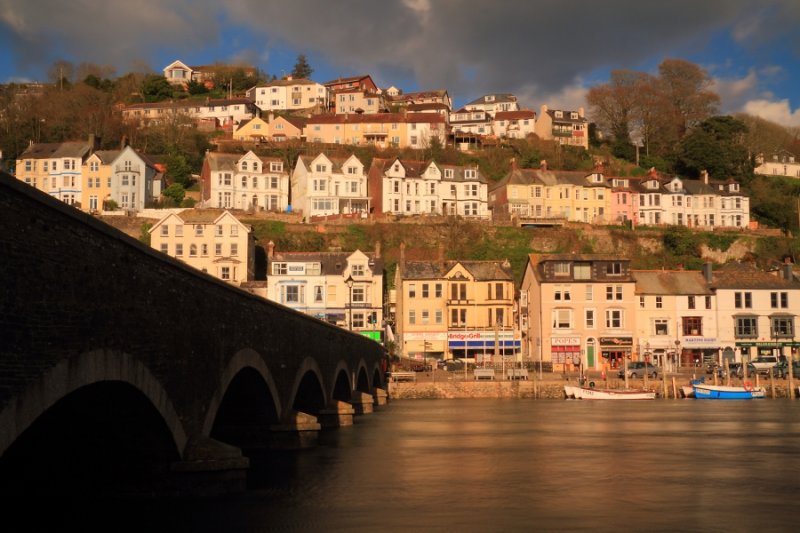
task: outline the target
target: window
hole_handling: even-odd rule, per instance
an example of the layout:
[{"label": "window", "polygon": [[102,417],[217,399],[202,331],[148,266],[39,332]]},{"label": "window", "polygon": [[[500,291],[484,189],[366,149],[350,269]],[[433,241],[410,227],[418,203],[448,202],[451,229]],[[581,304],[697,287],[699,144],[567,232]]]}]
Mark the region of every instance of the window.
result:
[{"label": "window", "polygon": [[315,303],[319,303],[323,302],[323,286],[317,285],[318,286],[314,286],[314,301]]},{"label": "window", "polygon": [[771,292],[770,294],[771,308],[788,308],[788,292]]},{"label": "window", "polygon": [[223,228],[221,225],[217,225],[216,227],[215,225],[215,236],[218,237],[222,237],[223,235]]},{"label": "window", "polygon": [[197,247],[195,244],[191,244],[190,247],[189,256],[192,257],[196,257],[197,255]]},{"label": "window", "polygon": [[287,264],[288,263],[273,263],[272,268],[272,274],[275,275],[286,275],[288,271]]},{"label": "window", "polygon": [[408,320],[409,324],[416,324],[416,311],[414,310],[409,310]]},{"label": "window", "polygon": [[622,274],[622,263],[618,262],[611,262],[606,265],[606,274],[609,275],[618,276]]},{"label": "window", "polygon": [[588,301],[593,301],[593,286],[591,285],[586,285],[585,290],[585,300]]},{"label": "window", "polygon": [[623,286],[606,286],[606,300],[610,301],[613,300],[623,300]]},{"label": "window", "polygon": [[567,329],[571,328],[571,317],[572,311],[569,309],[553,309],[553,329]]},{"label": "window", "polygon": [[451,309],[451,326],[466,326],[466,309]]},{"label": "window", "polygon": [[222,244],[220,243],[216,243],[215,246],[215,256],[221,256],[222,254]]},{"label": "window", "polygon": [[570,262],[555,262],[554,265],[554,276],[569,276],[570,272]]},{"label": "window", "polygon": [[753,316],[746,317],[735,317],[735,337],[740,338],[754,338],[758,336],[757,323],[757,317]]},{"label": "window", "polygon": [[366,288],[362,285],[354,285],[352,288],[352,301],[355,303],[364,303],[366,300]]},{"label": "window", "polygon": [[585,327],[588,329],[594,329],[595,325],[595,311],[592,309],[586,309],[585,312]]},{"label": "window", "polygon": [[645,296],[640,296],[639,299],[639,304],[640,308],[645,308]]},{"label": "window", "polygon": [[233,238],[234,237],[238,236],[238,226],[236,225],[231,225],[231,230],[230,234]]},{"label": "window", "polygon": [[655,306],[658,310],[659,309],[663,308],[663,297],[660,296],[656,296],[655,299]]},{"label": "window", "polygon": [[794,336],[793,329],[793,317],[771,317],[771,336],[774,338],[790,338]]},{"label": "window", "polygon": [[231,256],[234,257],[238,255],[238,244],[236,243],[231,243],[230,247],[231,251]]},{"label": "window", "polygon": [[195,225],[194,228],[195,232],[195,236],[203,236],[203,226],[201,225]]},{"label": "window", "polygon": [[688,303],[688,309],[695,309],[696,307],[696,305],[695,296],[691,295],[688,297],[687,305]]},{"label": "window", "polygon": [[160,232],[160,235],[163,236],[168,236],[169,234],[169,227],[166,225],[162,225]]},{"label": "window", "polygon": [[429,322],[429,311],[426,309],[421,311],[421,314],[422,324],[428,324]]},{"label": "window", "polygon": [[200,252],[202,257],[207,257],[208,255],[208,245],[206,244],[201,244],[201,252]]},{"label": "window", "polygon": [[622,328],[624,324],[623,317],[624,319],[624,314],[623,310],[615,309],[610,309],[606,311],[606,327],[614,329]]},{"label": "window", "polygon": [[734,292],[735,302],[735,308],[752,308],[752,293],[748,292]]},{"label": "window", "polygon": [[413,284],[409,284],[408,294],[409,298],[415,298],[416,296],[416,284],[411,283]]},{"label": "window", "polygon": [[161,243],[160,246],[160,251],[163,253],[167,254],[168,252],[168,244],[166,243]]},{"label": "window", "polygon": [[429,296],[429,284],[426,283],[421,285],[422,293],[422,298],[428,298]]},{"label": "window", "polygon": [[182,257],[183,255],[183,244],[181,243],[177,243],[176,246],[176,251],[175,253],[176,257]]},{"label": "window", "polygon": [[668,327],[668,319],[655,319],[653,324],[654,328],[654,334],[658,336],[666,336],[669,334]]},{"label": "window", "polygon": [[443,293],[442,287],[442,283],[438,283],[434,285],[434,294],[435,298],[441,298]]},{"label": "window", "polygon": [[705,296],[705,308],[707,309],[711,309],[712,307],[712,297],[710,296]]},{"label": "window", "polygon": [[556,286],[554,292],[554,300],[559,301],[567,301],[571,300],[570,287]]},{"label": "window", "polygon": [[286,285],[281,287],[281,301],[284,303],[291,303],[300,304],[304,303],[304,291],[302,286],[296,285]]},{"label": "window", "polygon": [[467,298],[466,294],[467,294],[467,283],[451,283],[451,300],[466,300]]},{"label": "window", "polygon": [[702,317],[683,317],[683,336],[702,336]]},{"label": "window", "polygon": [[221,279],[225,280],[229,280],[231,279],[230,272],[230,267],[224,266],[221,269],[220,275]]},{"label": "window", "polygon": [[442,324],[443,317],[442,310],[438,308],[435,312],[434,318],[435,324]]},{"label": "window", "polygon": [[588,263],[577,263],[573,265],[574,279],[579,280],[591,280],[591,265]]},{"label": "window", "polygon": [[355,264],[351,265],[351,272],[353,276],[358,277],[362,277],[366,275],[365,268],[366,267],[362,264]]}]

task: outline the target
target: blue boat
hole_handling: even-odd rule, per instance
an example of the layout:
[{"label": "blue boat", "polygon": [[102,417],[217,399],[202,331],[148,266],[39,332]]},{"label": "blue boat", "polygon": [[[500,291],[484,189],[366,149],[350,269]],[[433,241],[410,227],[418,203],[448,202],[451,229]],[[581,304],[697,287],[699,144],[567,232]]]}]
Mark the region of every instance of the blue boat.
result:
[{"label": "blue boat", "polygon": [[695,399],[716,399],[720,400],[731,399],[757,399],[766,397],[766,391],[764,387],[753,387],[750,382],[746,382],[741,386],[722,386],[700,383],[693,383],[694,395]]}]

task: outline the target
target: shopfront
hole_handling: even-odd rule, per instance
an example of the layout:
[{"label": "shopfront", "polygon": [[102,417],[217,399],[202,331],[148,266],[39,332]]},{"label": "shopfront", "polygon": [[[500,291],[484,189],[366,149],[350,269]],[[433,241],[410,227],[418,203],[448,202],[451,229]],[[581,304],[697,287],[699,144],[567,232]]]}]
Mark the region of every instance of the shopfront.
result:
[{"label": "shopfront", "polygon": [[625,358],[631,358],[632,353],[633,341],[633,337],[600,337],[601,362],[606,369],[615,369],[623,367]]},{"label": "shopfront", "polygon": [[465,358],[476,363],[492,363],[495,353],[495,346],[497,346],[497,355],[506,359],[512,358],[516,361],[519,357],[521,352],[521,340],[515,332],[507,331],[456,331],[452,330],[447,332],[447,343],[448,349],[454,358]]},{"label": "shopfront", "polygon": [[736,342],[736,347],[740,349],[743,361],[749,361],[757,357],[768,356],[784,357],[789,358],[790,354],[795,354],[800,346],[800,341],[788,340],[786,341],[772,341]]},{"label": "shopfront", "polygon": [[682,367],[701,366],[705,366],[713,362],[719,362],[719,357],[720,349],[718,339],[709,337],[697,337],[689,336],[683,338],[681,344],[682,348],[680,356],[680,363]]},{"label": "shopfront", "polygon": [[573,371],[579,368],[581,361],[581,337],[551,337],[551,347],[550,352],[553,372]]}]

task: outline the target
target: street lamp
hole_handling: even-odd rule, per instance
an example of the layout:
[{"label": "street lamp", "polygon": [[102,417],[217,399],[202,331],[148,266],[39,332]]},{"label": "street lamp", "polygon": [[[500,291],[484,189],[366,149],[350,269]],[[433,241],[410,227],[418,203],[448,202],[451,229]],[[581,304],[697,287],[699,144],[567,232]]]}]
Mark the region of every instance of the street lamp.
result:
[{"label": "street lamp", "polygon": [[680,350],[681,344],[680,340],[676,339],[675,343],[674,366],[673,371],[677,371],[678,368],[680,364],[680,359],[681,355]]},{"label": "street lamp", "polygon": [[352,331],[352,288],[354,284],[354,280],[350,274],[345,281],[349,291],[349,306],[348,311],[349,309],[348,326],[349,330]]}]

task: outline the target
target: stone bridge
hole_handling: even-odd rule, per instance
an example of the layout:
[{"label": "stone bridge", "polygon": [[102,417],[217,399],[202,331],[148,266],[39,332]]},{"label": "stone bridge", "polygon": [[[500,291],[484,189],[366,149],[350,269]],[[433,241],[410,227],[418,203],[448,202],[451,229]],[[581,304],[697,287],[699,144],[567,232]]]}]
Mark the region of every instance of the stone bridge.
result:
[{"label": "stone bridge", "polygon": [[113,482],[125,490],[178,494],[242,490],[251,460],[270,450],[311,445],[319,429],[353,424],[353,416],[366,413],[386,399],[384,377],[386,353],[377,343],[235,288],[160,253],[105,224],[4,174],[0,176],[0,453],[0,482],[5,490],[16,491],[21,486],[72,487],[77,479],[91,479],[83,485],[97,488]]}]

